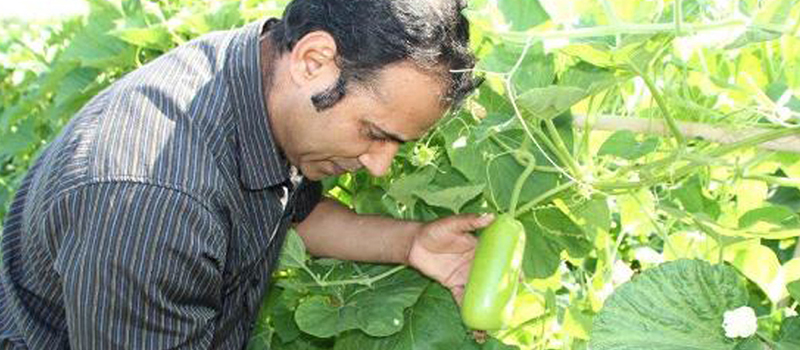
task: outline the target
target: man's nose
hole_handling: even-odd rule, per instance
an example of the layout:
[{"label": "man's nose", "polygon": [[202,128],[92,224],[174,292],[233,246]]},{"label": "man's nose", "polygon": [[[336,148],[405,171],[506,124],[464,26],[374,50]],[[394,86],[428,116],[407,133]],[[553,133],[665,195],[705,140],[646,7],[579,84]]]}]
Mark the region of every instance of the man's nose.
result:
[{"label": "man's nose", "polygon": [[375,143],[371,146],[369,151],[358,157],[358,159],[369,172],[374,176],[379,177],[384,175],[388,172],[394,157],[398,151],[400,146],[397,142],[381,142],[379,143]]}]

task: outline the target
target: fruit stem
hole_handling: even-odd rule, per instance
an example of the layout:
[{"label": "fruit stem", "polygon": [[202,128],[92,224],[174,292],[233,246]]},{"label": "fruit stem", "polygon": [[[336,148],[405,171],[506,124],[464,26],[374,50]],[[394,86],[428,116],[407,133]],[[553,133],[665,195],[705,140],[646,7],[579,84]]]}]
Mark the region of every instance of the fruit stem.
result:
[{"label": "fruit stem", "polygon": [[524,184],[536,168],[536,160],[533,155],[526,151],[520,151],[518,154],[517,160],[527,162],[525,169],[518,178],[516,182],[513,190],[511,199],[509,207],[509,210],[511,217],[515,217],[520,194]]}]

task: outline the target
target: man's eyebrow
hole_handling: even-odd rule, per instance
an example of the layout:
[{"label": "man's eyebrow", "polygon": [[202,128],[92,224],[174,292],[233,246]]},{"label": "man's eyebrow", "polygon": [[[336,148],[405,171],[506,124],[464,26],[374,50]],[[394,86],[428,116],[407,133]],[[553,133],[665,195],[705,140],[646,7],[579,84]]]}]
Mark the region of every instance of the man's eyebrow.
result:
[{"label": "man's eyebrow", "polygon": [[403,144],[407,142],[413,141],[415,140],[409,140],[405,139],[401,136],[395,133],[387,131],[383,129],[374,123],[367,120],[367,125],[372,128],[374,132],[378,134],[379,137],[389,139],[400,144]]}]

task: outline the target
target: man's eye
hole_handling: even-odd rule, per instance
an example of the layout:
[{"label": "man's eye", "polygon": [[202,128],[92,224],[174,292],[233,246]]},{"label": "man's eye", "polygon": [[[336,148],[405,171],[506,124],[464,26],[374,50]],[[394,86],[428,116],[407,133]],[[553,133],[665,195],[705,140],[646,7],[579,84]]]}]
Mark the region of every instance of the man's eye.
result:
[{"label": "man's eye", "polygon": [[371,130],[369,131],[368,131],[367,135],[370,140],[382,142],[388,141],[389,140],[385,137]]}]

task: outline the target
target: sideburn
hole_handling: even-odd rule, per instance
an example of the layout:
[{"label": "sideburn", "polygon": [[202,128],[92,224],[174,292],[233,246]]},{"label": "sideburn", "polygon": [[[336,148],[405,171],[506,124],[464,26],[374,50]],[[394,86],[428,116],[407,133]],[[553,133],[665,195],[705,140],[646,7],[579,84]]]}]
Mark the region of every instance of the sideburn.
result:
[{"label": "sideburn", "polygon": [[311,101],[318,113],[332,107],[345,96],[347,80],[340,74],[335,84],[323,91],[315,94],[311,97]]}]

